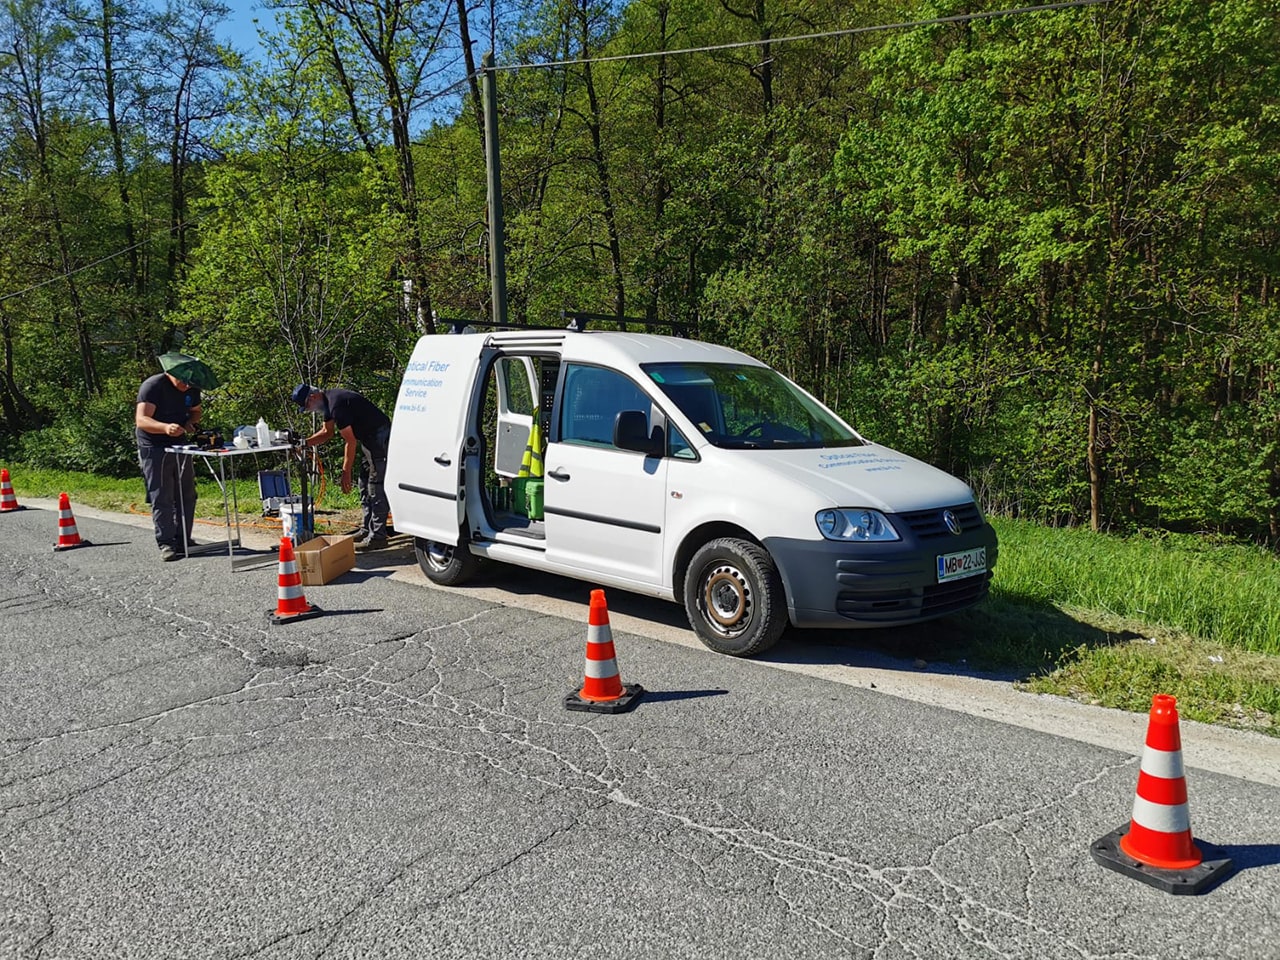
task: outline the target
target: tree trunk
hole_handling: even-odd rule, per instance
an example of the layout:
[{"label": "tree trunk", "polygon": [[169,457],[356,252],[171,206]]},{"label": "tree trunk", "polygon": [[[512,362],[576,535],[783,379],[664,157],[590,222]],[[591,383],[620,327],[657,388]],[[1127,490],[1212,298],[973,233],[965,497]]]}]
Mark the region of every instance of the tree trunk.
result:
[{"label": "tree trunk", "polygon": [[[655,150],[662,150],[666,126],[666,102],[668,86],[667,59],[664,52],[657,60],[656,84],[654,105],[655,125]],[[664,159],[658,158],[656,162],[657,176],[654,193],[653,218],[653,234],[655,238],[660,237],[665,217],[665,206],[671,192],[670,185],[666,175]],[[658,318],[661,281],[665,271],[655,258],[650,279],[649,302],[646,308],[646,318],[652,321]],[[667,30],[670,10],[669,0],[659,0],[657,11],[659,26],[658,50],[666,51],[668,42]]]},{"label": "tree trunk", "polygon": [[485,156],[485,130],[483,105],[469,27],[467,0],[456,0],[460,44],[463,51],[470,95],[480,138],[481,156]]},{"label": "tree trunk", "polygon": [[27,428],[38,429],[44,425],[38,410],[23,394],[16,381],[14,370],[14,356],[12,322],[8,315],[0,310],[0,340],[3,344],[3,366],[0,378],[0,407],[3,411],[6,419],[15,433]]},{"label": "tree trunk", "polygon": [[[590,60],[582,65],[590,112],[586,120],[592,143],[592,160],[596,173],[603,214],[607,232],[614,291],[614,315],[620,319],[625,315],[626,297],[616,213],[612,192],[608,165],[603,146],[600,106],[592,75]],[[585,0],[577,10],[581,34],[581,56],[586,60],[590,55],[590,35],[588,11]]]},{"label": "tree trunk", "polygon": [[1089,480],[1090,502],[1090,529],[1097,533],[1102,527],[1105,479],[1104,447],[1105,443],[1100,415],[1103,387],[1102,379],[1105,344],[1108,326],[1106,313],[1109,307],[1104,306],[1095,342],[1088,399],[1088,426],[1086,456]]},{"label": "tree trunk", "polygon": [[108,125],[111,134],[112,150],[129,264],[128,282],[136,298],[135,304],[140,305],[144,289],[130,195],[123,142],[117,110],[117,100],[114,58],[114,0],[102,0],[101,39],[102,44],[104,93]]}]

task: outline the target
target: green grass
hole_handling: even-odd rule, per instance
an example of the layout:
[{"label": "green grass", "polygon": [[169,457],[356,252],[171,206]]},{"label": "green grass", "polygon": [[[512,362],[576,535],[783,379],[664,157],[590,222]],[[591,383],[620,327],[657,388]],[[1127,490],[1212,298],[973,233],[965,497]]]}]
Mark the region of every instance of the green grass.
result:
[{"label": "green grass", "polygon": [[1000,537],[1000,556],[992,599],[972,616],[989,618],[986,654],[1026,672],[1019,685],[1030,690],[1138,712],[1146,711],[1155,692],[1177,696],[1181,713],[1192,719],[1280,734],[1280,559],[1262,548],[1217,542],[1203,537],[1158,535],[1112,536],[1076,529],[1052,529],[1015,521],[993,519]]},{"label": "green grass", "polygon": [[[63,491],[69,494],[73,508],[82,505],[104,510],[149,515],[141,473],[136,479],[111,478],[89,473],[32,468],[19,464],[8,464],[11,479],[19,504],[26,497],[56,499]],[[198,518],[221,519],[223,515],[223,496],[215,480],[197,464],[196,484],[197,494],[196,514]],[[325,482],[322,495],[316,502],[317,512],[359,510],[358,493],[342,494],[335,483]],[[261,501],[255,471],[252,479],[240,479],[235,484],[234,493],[242,517],[261,514]],[[278,463],[271,463],[267,468],[278,469]],[[296,482],[292,481],[294,492],[298,492]]]},{"label": "green grass", "polygon": [[995,520],[1001,543],[997,591],[1019,602],[1048,603],[1095,610],[1117,617],[1162,625],[1248,651],[1280,656],[1280,559],[1262,548],[1220,543],[1196,536],[1144,535],[1125,537],[1095,534],[1082,529],[1049,529],[1017,521]]},{"label": "green grass", "polygon": [[[991,598],[963,614],[911,628],[861,632],[858,640],[893,653],[1002,672],[1024,689],[1140,712],[1148,711],[1154,693],[1174,694],[1185,717],[1280,734],[1280,559],[1263,549],[1190,536],[1155,535],[1115,536],[993,518],[1000,540],[1000,554]],[[146,515],[141,478],[120,480],[89,474],[30,469],[9,464],[17,497],[55,498],[66,490],[74,504]],[[326,512],[356,510],[359,499],[328,484],[316,510],[322,532]],[[199,480],[198,515],[220,519],[222,496],[208,478]],[[242,516],[259,510],[256,479],[238,483]]]}]

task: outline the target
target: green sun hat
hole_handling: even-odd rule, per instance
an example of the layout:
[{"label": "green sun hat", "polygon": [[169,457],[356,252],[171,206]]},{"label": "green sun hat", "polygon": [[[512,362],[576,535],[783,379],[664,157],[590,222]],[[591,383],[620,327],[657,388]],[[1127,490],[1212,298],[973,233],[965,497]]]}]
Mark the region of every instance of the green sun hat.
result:
[{"label": "green sun hat", "polygon": [[164,372],[202,390],[213,390],[220,385],[219,379],[209,366],[197,358],[177,352],[170,352],[159,356],[158,359]]}]

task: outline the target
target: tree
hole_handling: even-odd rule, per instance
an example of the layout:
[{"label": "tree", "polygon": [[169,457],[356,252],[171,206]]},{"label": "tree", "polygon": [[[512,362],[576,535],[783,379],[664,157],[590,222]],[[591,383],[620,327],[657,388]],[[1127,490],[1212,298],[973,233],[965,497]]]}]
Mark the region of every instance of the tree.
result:
[{"label": "tree", "polygon": [[81,372],[80,388],[89,396],[97,392],[101,385],[78,275],[81,263],[69,234],[71,228],[66,216],[66,183],[61,179],[62,166],[73,153],[61,151],[55,141],[72,127],[72,120],[57,104],[62,100],[75,101],[76,91],[66,61],[71,53],[72,32],[47,0],[6,0],[0,11],[0,104],[13,129],[13,149],[23,157],[31,184],[31,213],[38,219],[51,262],[46,269],[60,278],[68,298],[68,315]]},{"label": "tree", "polygon": [[[880,117],[852,125],[838,167],[855,215],[879,221],[902,277],[912,277],[904,320],[931,350],[967,340],[1022,354],[1008,370],[1043,372],[1034,386],[1024,375],[996,388],[997,403],[1035,412],[1042,436],[1074,437],[1076,456],[1062,458],[1065,443],[1048,444],[1040,486],[1067,490],[1074,469],[1087,479],[1087,503],[1076,505],[1095,529],[1149,514],[1149,472],[1165,439],[1158,429],[1185,396],[1187,359],[1205,348],[1186,337],[1187,306],[1224,286],[1204,226],[1220,218],[1257,217],[1232,199],[1256,180],[1247,157],[1275,154],[1274,132],[1243,107],[1276,80],[1266,52],[1275,48],[1275,18],[1267,3],[1199,5],[1175,1],[1155,5],[1128,3],[971,25],[940,25],[890,39],[871,61],[879,76],[871,91],[886,105]],[[963,425],[990,412],[990,405],[968,406]],[[1237,50],[1259,50],[1258,58],[1237,56]]]},{"label": "tree", "polygon": [[226,158],[209,171],[203,196],[197,203],[202,238],[196,263],[182,288],[182,308],[169,318],[188,332],[190,346],[220,370],[231,371],[223,414],[248,419],[273,408],[282,414],[288,387],[297,381],[364,384],[374,371],[392,369],[407,345],[394,331],[397,294],[393,281],[398,240],[408,225],[394,210],[394,199],[366,153],[352,148],[353,132],[340,95],[331,89],[325,60],[304,51],[273,69],[251,68],[243,74],[238,104],[242,120],[228,127],[220,146]]}]

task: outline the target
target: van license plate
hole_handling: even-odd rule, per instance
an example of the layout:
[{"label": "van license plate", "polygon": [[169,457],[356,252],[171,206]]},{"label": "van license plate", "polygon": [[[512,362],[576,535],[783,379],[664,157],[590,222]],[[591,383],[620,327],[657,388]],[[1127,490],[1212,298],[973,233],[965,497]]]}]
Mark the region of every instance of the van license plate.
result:
[{"label": "van license plate", "polygon": [[937,581],[942,582],[961,579],[986,573],[987,568],[985,547],[978,547],[969,550],[937,556]]}]

